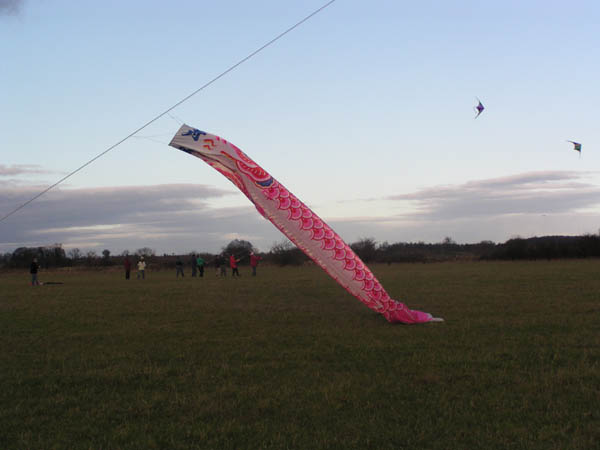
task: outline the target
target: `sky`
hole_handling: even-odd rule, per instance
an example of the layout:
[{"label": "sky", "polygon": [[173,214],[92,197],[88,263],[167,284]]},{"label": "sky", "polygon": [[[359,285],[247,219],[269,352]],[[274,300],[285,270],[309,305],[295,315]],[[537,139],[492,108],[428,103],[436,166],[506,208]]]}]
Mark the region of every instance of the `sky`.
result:
[{"label": "sky", "polygon": [[[380,242],[440,242],[447,236],[459,243],[502,242],[514,237],[599,233],[600,224],[600,130],[598,126],[600,62],[599,1],[424,1],[420,2],[337,0],[306,22],[30,204],[0,222],[0,252],[13,252],[17,247],[62,244],[65,249],[120,252],[149,246],[158,253],[218,252],[233,239],[246,239],[263,252],[285,239],[228,180],[201,161],[167,145],[182,123],[216,134],[237,145],[319,215],[349,243],[368,237]],[[0,217],[7,214],[139,128],[320,7],[328,1],[228,0],[217,2],[178,1],[0,0]],[[487,109],[474,120],[478,97]],[[582,142],[581,156],[567,140]]]}]

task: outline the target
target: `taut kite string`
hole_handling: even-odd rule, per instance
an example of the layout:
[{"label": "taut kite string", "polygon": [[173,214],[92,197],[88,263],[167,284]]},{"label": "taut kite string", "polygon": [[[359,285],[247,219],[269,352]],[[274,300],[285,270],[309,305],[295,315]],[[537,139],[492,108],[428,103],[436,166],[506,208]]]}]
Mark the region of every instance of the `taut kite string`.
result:
[{"label": "taut kite string", "polygon": [[2,217],[0,223],[60,184],[107,153],[115,148],[168,113],[188,100],[192,97],[224,76],[293,30],[314,16],[333,3],[336,0],[331,0],[298,22],[281,33],[271,40],[236,63],[175,104],[147,122],[143,125],[96,156],[38,194]]}]

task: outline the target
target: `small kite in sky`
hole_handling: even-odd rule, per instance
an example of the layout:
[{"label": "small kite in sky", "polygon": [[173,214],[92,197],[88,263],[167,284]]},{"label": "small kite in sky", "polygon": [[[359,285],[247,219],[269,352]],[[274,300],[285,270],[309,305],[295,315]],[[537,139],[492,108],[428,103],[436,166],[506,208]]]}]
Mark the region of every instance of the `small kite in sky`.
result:
[{"label": "small kite in sky", "polygon": [[580,154],[581,155],[582,144],[574,141],[568,140],[566,141],[569,142],[573,144],[573,150],[578,151]]},{"label": "small kite in sky", "polygon": [[485,108],[484,106],[478,98],[476,98],[478,102],[478,105],[474,107],[474,109],[476,112],[475,120],[482,112],[483,112]]}]

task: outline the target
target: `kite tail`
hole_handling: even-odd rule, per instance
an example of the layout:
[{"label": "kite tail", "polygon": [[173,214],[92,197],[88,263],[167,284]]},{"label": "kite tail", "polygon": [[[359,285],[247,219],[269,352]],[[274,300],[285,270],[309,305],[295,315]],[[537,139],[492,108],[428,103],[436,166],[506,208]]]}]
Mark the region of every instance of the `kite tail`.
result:
[{"label": "kite tail", "polygon": [[393,300],[391,301],[395,303],[396,309],[390,309],[383,314],[386,319],[391,323],[415,324],[424,323],[435,321],[441,321],[443,319],[435,318],[429,313],[423,312],[421,311],[408,309],[403,303]]}]

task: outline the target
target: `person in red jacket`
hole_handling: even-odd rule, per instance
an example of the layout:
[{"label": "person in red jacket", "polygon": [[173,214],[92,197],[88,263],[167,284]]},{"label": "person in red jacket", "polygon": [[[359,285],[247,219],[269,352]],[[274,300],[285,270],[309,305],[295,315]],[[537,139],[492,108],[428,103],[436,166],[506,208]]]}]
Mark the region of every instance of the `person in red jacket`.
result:
[{"label": "person in red jacket", "polygon": [[240,275],[237,267],[237,263],[240,262],[240,259],[236,259],[234,254],[232,253],[230,256],[229,263],[230,261],[230,267],[232,270],[232,277],[236,275],[239,277]]},{"label": "person in red jacket", "polygon": [[252,270],[252,276],[256,276],[256,269],[259,262],[262,258],[254,253],[255,252],[250,252],[250,263]]},{"label": "person in red jacket", "polygon": [[131,263],[131,262],[128,256],[126,254],[124,262],[125,274],[125,279],[128,280],[130,279]]}]

